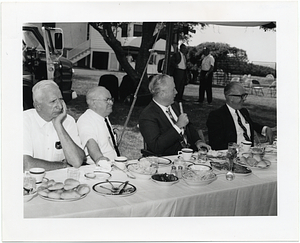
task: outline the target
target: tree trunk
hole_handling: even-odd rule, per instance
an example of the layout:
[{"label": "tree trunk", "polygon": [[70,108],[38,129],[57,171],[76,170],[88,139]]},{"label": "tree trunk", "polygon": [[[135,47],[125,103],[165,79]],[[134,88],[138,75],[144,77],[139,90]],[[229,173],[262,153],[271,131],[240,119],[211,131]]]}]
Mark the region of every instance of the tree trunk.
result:
[{"label": "tree trunk", "polygon": [[[126,53],[123,49],[120,42],[116,38],[113,32],[112,27],[113,27],[111,23],[90,23],[91,26],[101,34],[107,44],[112,48],[116,55],[117,60],[124,70],[131,78],[134,82],[135,87],[137,87],[140,80],[142,74],[147,63],[147,61],[150,55],[149,49],[151,49],[155,40],[156,39],[152,36],[156,26],[156,22],[149,23],[145,22],[143,24],[143,29],[142,40],[139,52],[137,57],[135,70],[130,65],[126,57]],[[139,94],[145,94],[149,93],[148,88],[148,81],[147,72],[146,72],[143,79],[139,92]]]}]

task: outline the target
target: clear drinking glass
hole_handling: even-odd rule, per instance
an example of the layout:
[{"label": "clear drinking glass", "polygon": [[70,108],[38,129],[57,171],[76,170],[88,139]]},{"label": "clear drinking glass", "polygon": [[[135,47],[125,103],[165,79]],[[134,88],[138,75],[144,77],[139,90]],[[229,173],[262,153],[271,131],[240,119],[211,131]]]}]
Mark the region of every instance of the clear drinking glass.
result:
[{"label": "clear drinking glass", "polygon": [[76,168],[72,167],[71,167],[67,169],[67,178],[71,178],[76,180],[79,181],[80,175],[80,170]]}]

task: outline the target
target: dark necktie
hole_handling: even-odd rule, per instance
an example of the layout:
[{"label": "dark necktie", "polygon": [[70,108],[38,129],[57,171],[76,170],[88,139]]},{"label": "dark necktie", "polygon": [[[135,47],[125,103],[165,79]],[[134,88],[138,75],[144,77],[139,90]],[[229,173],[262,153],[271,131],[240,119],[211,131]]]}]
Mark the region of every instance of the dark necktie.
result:
[{"label": "dark necktie", "polygon": [[120,153],[115,140],[114,134],[110,125],[107,118],[105,118],[105,122],[107,126],[109,132],[112,139],[113,144],[116,152],[118,157],[119,155],[120,157]]},{"label": "dark necktie", "polygon": [[242,125],[241,119],[237,111],[237,109],[235,112],[238,118],[238,120],[237,118],[239,126],[243,129],[243,135],[246,141],[251,141],[247,133],[247,130],[243,124]]}]

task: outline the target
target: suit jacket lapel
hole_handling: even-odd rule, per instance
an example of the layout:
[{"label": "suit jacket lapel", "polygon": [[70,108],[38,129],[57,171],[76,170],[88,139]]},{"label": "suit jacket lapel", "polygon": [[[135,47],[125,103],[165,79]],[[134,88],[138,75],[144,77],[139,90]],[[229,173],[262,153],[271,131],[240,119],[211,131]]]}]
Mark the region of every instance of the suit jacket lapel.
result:
[{"label": "suit jacket lapel", "polygon": [[249,116],[249,114],[245,108],[244,108],[240,110],[240,112],[243,116],[245,120],[249,125],[250,129],[251,138],[250,138],[253,143],[254,136],[254,132],[251,120]]},{"label": "suit jacket lapel", "polygon": [[153,101],[151,101],[153,106],[161,119],[167,126],[171,126],[169,119],[166,117],[166,115],[158,105]]},{"label": "suit jacket lapel", "polygon": [[226,117],[225,116],[225,121],[227,121],[227,124],[224,126],[229,128],[227,130],[228,132],[233,131],[235,132],[228,134],[229,138],[230,136],[231,141],[232,139],[235,140],[237,139],[237,134],[235,124],[232,116],[227,106],[228,105],[224,105],[224,112],[225,110],[224,114]]}]

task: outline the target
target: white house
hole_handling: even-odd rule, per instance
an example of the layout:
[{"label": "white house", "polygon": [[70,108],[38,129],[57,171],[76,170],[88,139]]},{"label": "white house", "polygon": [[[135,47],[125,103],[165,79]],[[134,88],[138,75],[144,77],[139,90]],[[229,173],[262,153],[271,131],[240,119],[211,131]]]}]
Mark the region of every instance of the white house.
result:
[{"label": "white house", "polygon": [[[63,29],[64,35],[65,56],[76,66],[88,67],[92,69],[96,69],[114,71],[119,71],[121,68],[114,52],[104,40],[102,36],[92,27],[87,22],[83,23],[81,22],[77,23],[73,22],[67,23],[50,23],[50,25]],[[123,24],[122,27],[115,30],[117,38],[128,53],[128,57],[132,60],[131,65],[135,66],[135,61],[141,41],[142,31],[142,23],[130,23],[126,24]],[[153,74],[157,73],[157,67],[158,61],[164,57],[166,41],[161,39],[153,46],[155,51],[148,66],[148,74]]]}]

